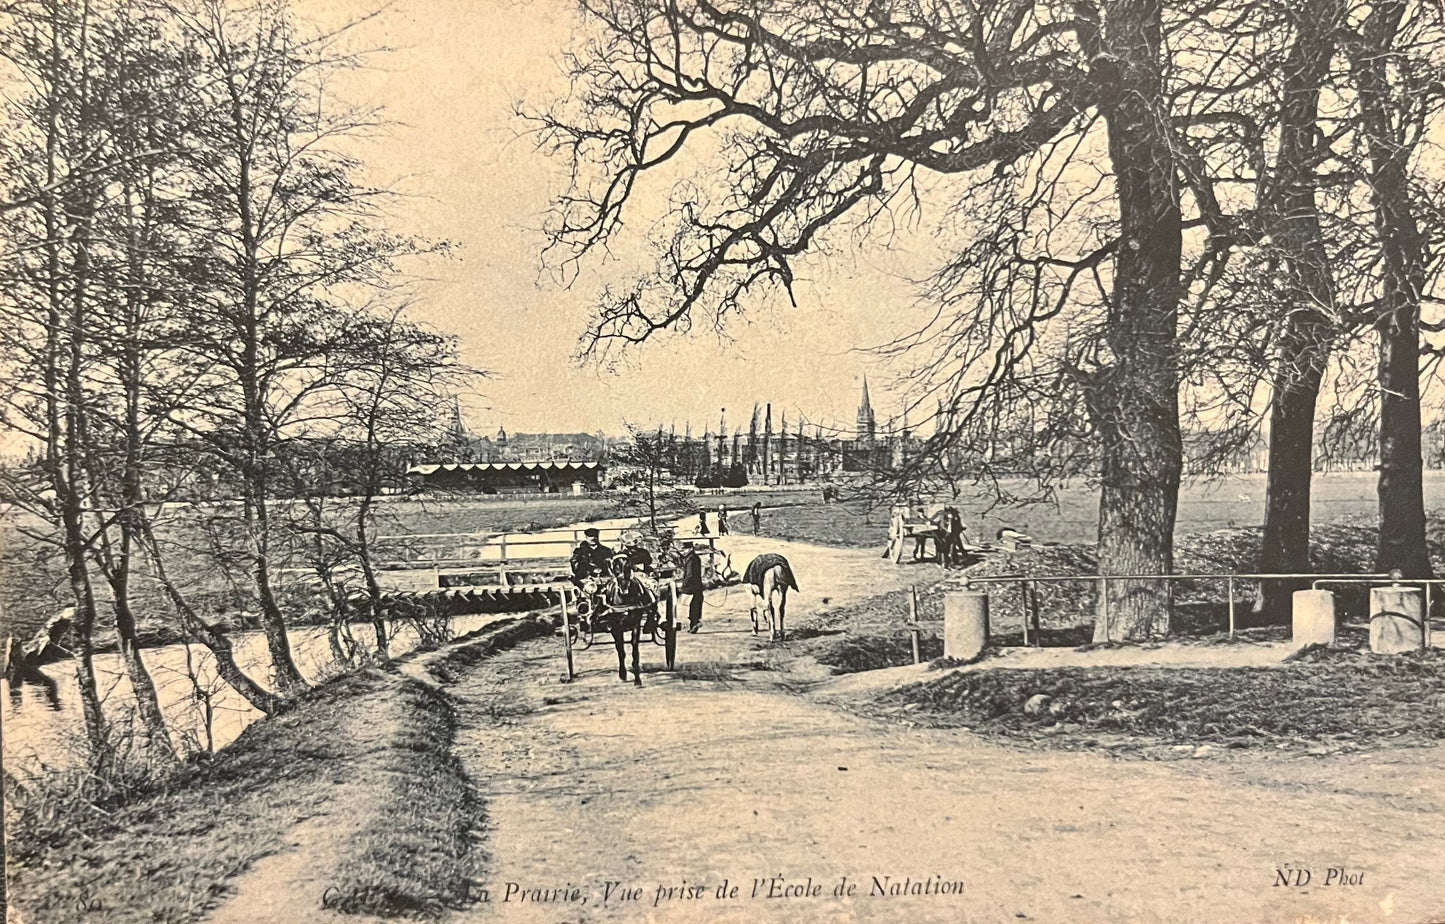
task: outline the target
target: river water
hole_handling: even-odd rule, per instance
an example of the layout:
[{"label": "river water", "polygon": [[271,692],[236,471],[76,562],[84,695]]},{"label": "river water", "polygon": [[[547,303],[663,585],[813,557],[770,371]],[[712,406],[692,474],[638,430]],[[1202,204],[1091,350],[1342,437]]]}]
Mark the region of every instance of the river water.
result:
[{"label": "river water", "polygon": [[[199,644],[178,644],[145,649],[142,656],[157,686],[158,698],[177,746],[217,750],[230,743],[261,714],[217,676],[209,651]],[[74,662],[60,661],[43,667],[51,685],[0,683],[0,732],[3,736],[4,765],[8,772],[26,775],[83,762],[84,739]],[[508,559],[553,558],[569,554],[579,530],[595,525],[612,534],[636,524],[633,519],[578,524],[529,534],[513,533],[481,537],[462,543],[465,556],[480,561],[499,560],[504,542]],[[325,626],[295,628],[287,632],[296,664],[306,680],[322,681],[342,670],[333,659]],[[108,717],[125,724],[134,712],[134,697],[119,654],[94,657],[101,693]],[[269,657],[262,632],[232,633],[231,637],[237,661],[245,672],[269,688]],[[405,623],[388,624],[389,654],[394,658],[415,650],[420,640],[415,627]],[[452,617],[451,637],[461,637],[507,615],[479,614]],[[363,650],[374,650],[374,629],[368,624],[353,624],[350,631]]]}]

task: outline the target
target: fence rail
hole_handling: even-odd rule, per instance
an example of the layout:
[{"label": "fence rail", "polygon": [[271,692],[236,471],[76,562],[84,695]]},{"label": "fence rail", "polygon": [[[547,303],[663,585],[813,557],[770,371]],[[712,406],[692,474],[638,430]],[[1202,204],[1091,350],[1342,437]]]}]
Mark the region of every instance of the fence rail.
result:
[{"label": "fence rail", "polygon": [[[1167,581],[1214,580],[1227,582],[1229,637],[1234,639],[1236,632],[1236,612],[1235,585],[1237,581],[1290,580],[1310,580],[1313,586],[1323,583],[1335,583],[1424,585],[1426,597],[1426,616],[1423,634],[1425,648],[1430,644],[1429,614],[1431,584],[1445,583],[1442,579],[1405,579],[1391,574],[1247,573],[1191,573],[1181,574],[1103,575],[1004,575],[966,578],[965,588],[980,584],[1000,584],[1015,583],[1023,585],[1024,600],[1023,643],[1029,645],[1029,601],[1034,583],[1097,582],[1100,586],[1104,640],[1109,642],[1108,603],[1108,586],[1113,581]],[[1033,612],[1035,636],[1039,633],[1037,608]]]}]

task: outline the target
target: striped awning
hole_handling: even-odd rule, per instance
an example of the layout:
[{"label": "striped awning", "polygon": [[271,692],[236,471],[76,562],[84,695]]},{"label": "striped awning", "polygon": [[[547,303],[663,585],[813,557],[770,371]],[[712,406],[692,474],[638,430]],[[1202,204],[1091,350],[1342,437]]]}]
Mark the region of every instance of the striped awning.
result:
[{"label": "striped awning", "polygon": [[600,468],[601,464],[594,461],[563,461],[559,462],[547,461],[545,462],[510,462],[418,464],[412,466],[407,470],[407,474],[430,475],[438,471],[449,472],[490,472],[513,471],[556,471],[560,472],[592,470]]}]

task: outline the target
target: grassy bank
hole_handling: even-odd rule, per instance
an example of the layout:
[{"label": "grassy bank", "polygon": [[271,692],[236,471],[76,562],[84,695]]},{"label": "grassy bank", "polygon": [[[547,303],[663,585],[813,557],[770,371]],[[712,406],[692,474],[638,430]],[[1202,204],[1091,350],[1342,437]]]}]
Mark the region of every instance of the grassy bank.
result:
[{"label": "grassy bank", "polygon": [[1428,745],[1445,738],[1445,653],[1437,651],[1380,657],[1367,652],[1310,650],[1297,660],[1272,668],[1080,668],[1037,670],[1000,669],[959,672],[883,694],[876,704],[882,711],[905,714],[914,722],[943,727],[965,727],[984,735],[1065,748],[1100,747],[1262,748],[1322,753],[1397,745]]},{"label": "grassy bank", "polygon": [[[480,802],[450,751],[456,720],[449,699],[433,685],[393,672],[367,669],[315,688],[284,713],[256,723],[207,763],[181,767],[145,793],[106,803],[61,806],[35,792],[11,791],[19,816],[9,844],[11,868],[9,899],[27,923],[73,922],[79,908],[89,908],[85,920],[113,922],[198,922],[245,884],[245,876],[292,839],[304,850],[305,887],[294,919],[305,920],[323,909],[390,916],[429,917],[466,902],[474,865],[471,831],[481,812]],[[550,629],[545,620],[523,619],[489,629],[443,656],[465,658],[461,651],[489,653]],[[323,833],[307,837],[308,826]]]}]

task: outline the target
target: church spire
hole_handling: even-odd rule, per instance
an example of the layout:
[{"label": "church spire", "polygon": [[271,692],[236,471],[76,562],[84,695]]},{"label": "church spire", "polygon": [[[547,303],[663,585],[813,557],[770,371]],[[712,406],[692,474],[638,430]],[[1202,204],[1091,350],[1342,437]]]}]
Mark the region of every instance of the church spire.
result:
[{"label": "church spire", "polygon": [[856,439],[860,441],[872,441],[876,435],[876,419],[871,405],[867,382],[866,373],[863,380],[862,399],[857,413],[856,424]]}]

